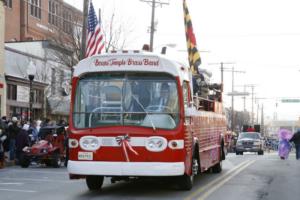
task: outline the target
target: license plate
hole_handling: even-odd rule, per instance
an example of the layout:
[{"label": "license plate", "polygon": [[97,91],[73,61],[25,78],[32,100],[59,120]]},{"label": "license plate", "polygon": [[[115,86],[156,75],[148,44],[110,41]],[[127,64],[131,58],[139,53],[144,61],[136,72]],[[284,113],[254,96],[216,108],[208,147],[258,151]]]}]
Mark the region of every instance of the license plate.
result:
[{"label": "license plate", "polygon": [[93,152],[78,152],[78,160],[93,160]]}]

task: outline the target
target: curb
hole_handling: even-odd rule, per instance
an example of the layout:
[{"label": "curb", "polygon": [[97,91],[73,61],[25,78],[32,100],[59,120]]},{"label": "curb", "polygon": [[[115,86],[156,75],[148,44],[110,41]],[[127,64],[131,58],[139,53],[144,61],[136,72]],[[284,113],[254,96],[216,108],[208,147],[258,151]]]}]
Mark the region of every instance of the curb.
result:
[{"label": "curb", "polygon": [[5,161],[4,166],[4,167],[8,167],[15,166],[15,162],[13,161]]}]

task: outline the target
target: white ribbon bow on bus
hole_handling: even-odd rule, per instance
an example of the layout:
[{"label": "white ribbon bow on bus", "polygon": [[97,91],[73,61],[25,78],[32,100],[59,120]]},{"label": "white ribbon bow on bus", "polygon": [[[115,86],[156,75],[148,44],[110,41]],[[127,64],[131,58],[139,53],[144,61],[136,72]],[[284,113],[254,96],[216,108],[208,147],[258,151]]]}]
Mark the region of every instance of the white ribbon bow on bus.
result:
[{"label": "white ribbon bow on bus", "polygon": [[139,155],[133,148],[130,143],[130,138],[128,134],[124,135],[126,136],[120,136],[116,137],[116,140],[118,143],[122,148],[127,162],[130,162],[129,157],[127,150],[127,148],[136,155]]}]

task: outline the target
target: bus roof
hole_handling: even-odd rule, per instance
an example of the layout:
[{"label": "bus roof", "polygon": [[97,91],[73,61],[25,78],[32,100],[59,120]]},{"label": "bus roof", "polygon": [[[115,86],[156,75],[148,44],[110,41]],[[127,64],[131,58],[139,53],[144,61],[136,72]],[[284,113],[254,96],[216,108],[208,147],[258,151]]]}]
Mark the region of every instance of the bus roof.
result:
[{"label": "bus roof", "polygon": [[180,63],[168,58],[164,55],[160,55],[148,52],[138,51],[124,51],[120,52],[117,52],[101,54],[92,56],[82,60],[75,66],[74,73],[74,77],[79,77],[87,73],[102,72],[158,72],[162,72],[167,73],[175,77],[179,77],[181,83],[185,80],[190,82],[189,75],[190,71],[188,67]]}]

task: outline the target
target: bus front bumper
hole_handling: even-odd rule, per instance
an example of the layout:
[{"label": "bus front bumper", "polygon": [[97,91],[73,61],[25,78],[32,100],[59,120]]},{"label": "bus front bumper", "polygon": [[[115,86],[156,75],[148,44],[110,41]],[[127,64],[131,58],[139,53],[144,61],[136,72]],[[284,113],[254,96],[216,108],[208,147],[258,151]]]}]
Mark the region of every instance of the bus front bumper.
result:
[{"label": "bus front bumper", "polygon": [[185,170],[184,162],[111,162],[89,161],[76,161],[68,160],[68,173],[76,175],[91,175],[114,176],[174,176],[183,175]]}]

